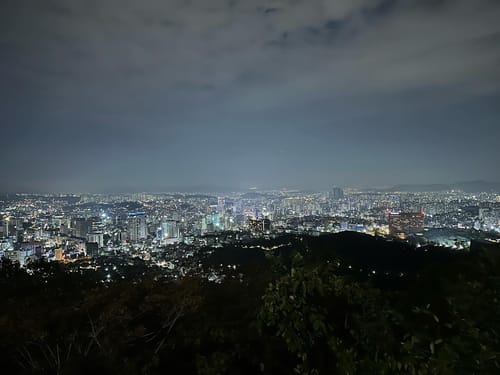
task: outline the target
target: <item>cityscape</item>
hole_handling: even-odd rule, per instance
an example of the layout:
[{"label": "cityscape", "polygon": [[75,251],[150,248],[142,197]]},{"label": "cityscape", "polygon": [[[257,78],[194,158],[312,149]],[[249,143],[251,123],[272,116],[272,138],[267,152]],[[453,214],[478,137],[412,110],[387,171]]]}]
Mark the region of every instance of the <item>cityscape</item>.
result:
[{"label": "cityscape", "polygon": [[199,257],[215,248],[228,244],[244,245],[258,238],[276,238],[284,234],[319,236],[323,234],[353,231],[382,237],[392,241],[403,241],[419,247],[431,244],[457,251],[470,252],[471,241],[500,242],[500,196],[497,192],[469,193],[461,191],[409,192],[345,189],[335,187],[326,192],[306,192],[286,190],[260,192],[255,190],[224,195],[173,193],[97,194],[9,194],[2,197],[0,211],[3,223],[0,234],[2,238],[0,255],[23,266],[41,259],[66,263],[85,260],[91,262],[102,257],[137,258],[149,264],[167,269],[172,276],[180,277],[197,267]]},{"label": "cityscape", "polygon": [[1,0],[0,25],[0,373],[7,375],[167,374],[230,375],[500,375],[500,0]]}]

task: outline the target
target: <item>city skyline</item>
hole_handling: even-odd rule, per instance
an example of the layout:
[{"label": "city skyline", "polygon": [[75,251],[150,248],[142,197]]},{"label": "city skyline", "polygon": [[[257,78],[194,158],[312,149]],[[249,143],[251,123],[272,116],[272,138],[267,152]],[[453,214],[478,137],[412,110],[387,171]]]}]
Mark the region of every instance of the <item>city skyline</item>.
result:
[{"label": "city skyline", "polygon": [[144,191],[290,188],[324,190],[332,186],[385,187],[400,184],[449,184],[470,180],[499,181],[500,97],[500,24],[500,3],[491,1],[398,1],[394,0],[320,1],[170,1],[147,0],[139,3],[111,0],[92,2],[55,0],[47,2],[7,0],[0,15],[0,110],[2,114],[2,192],[77,192]]},{"label": "city skyline", "polygon": [[141,187],[129,189],[121,188],[113,189],[69,190],[38,190],[32,189],[5,191],[0,191],[0,195],[4,196],[15,195],[86,195],[143,194],[177,194],[194,195],[198,194],[217,195],[249,193],[263,194],[271,192],[327,193],[334,189],[345,189],[352,192],[369,191],[383,193],[389,193],[390,192],[407,194],[417,193],[448,192],[455,191],[467,193],[496,193],[500,192],[500,182],[480,180],[473,180],[469,181],[457,181],[453,183],[418,184],[400,184],[379,186],[347,185],[334,184],[329,186],[324,186],[313,188],[309,185],[297,186],[279,186],[277,185],[245,186],[240,187],[234,186],[198,185],[186,186],[176,186],[153,188]]}]

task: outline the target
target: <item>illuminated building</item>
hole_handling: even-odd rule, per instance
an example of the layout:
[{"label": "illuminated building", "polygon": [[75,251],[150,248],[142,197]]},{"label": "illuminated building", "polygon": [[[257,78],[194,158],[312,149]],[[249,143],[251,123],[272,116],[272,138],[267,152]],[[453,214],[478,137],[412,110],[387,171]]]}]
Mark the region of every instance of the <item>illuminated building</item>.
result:
[{"label": "illuminated building", "polygon": [[212,213],[202,218],[201,225],[201,232],[202,234],[211,233],[224,230],[224,217],[219,215],[216,211],[212,211]]},{"label": "illuminated building", "polygon": [[22,267],[23,267],[28,263],[34,261],[37,257],[29,251],[28,250],[18,249],[17,250],[11,249],[13,250],[8,250],[4,252],[4,257],[8,259],[12,262],[20,263],[18,264]]},{"label": "illuminated building", "polygon": [[37,241],[31,241],[29,242],[24,242],[20,244],[20,250],[26,253],[27,255],[32,256],[36,256],[34,257],[40,258],[42,253],[42,243]]},{"label": "illuminated building", "polygon": [[225,198],[223,197],[218,197],[218,201],[217,210],[218,213],[223,214],[225,213],[226,203]]},{"label": "illuminated building", "polygon": [[73,219],[71,224],[72,228],[72,233],[74,237],[82,238],[86,238],[87,234],[91,232],[92,223],[86,219],[84,218],[76,218],[74,219]]},{"label": "illuminated building", "polygon": [[214,226],[215,230],[218,230],[220,226],[219,219],[219,214],[216,212],[212,212],[211,217],[211,222]]},{"label": "illuminated building", "polygon": [[202,216],[201,223],[201,233],[203,234],[207,232],[207,225],[208,225],[205,215],[203,218]]},{"label": "illuminated building", "polygon": [[55,260],[58,261],[63,261],[64,257],[63,250],[62,248],[56,248],[54,252]]},{"label": "illuminated building", "polygon": [[389,215],[389,231],[390,235],[403,238],[408,235],[420,233],[423,231],[424,225],[424,216],[425,216],[423,212],[413,213],[394,213],[390,212]]},{"label": "illuminated building", "polygon": [[2,230],[4,235],[4,238],[8,238],[10,233],[9,230],[12,225],[11,220],[12,219],[8,216],[6,217],[4,217],[3,222]]},{"label": "illuminated building", "polygon": [[267,218],[249,218],[248,223],[251,232],[258,234],[270,232],[271,226],[271,221]]},{"label": "illuminated building", "polygon": [[128,237],[131,242],[138,242],[147,238],[147,230],[145,212],[132,212],[128,214]]},{"label": "illuminated building", "polygon": [[161,224],[162,238],[164,239],[168,239],[179,238],[180,234],[180,230],[178,221],[173,220],[169,220]]},{"label": "illuminated building", "polygon": [[20,250],[16,250],[12,249],[13,250],[8,250],[4,252],[4,257],[14,263],[18,262],[16,263],[22,264],[24,258],[22,253]]},{"label": "illuminated building", "polygon": [[104,243],[103,242],[103,233],[89,233],[87,237],[88,242],[95,242],[97,243],[99,247],[103,247]]}]

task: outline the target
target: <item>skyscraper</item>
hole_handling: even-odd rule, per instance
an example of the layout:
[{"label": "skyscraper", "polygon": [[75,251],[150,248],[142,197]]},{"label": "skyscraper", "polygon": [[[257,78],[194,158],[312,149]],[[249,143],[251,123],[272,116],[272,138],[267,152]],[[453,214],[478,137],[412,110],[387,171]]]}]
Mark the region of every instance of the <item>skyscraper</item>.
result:
[{"label": "skyscraper", "polygon": [[74,237],[82,238],[86,238],[87,234],[91,232],[92,222],[84,218],[74,218],[71,223],[72,229],[72,233]]},{"label": "skyscraper", "polygon": [[169,220],[161,224],[163,237],[164,239],[168,239],[179,238],[180,236],[180,229],[179,224],[177,221],[173,220]]},{"label": "skyscraper", "polygon": [[145,212],[130,212],[128,215],[128,236],[131,242],[138,242],[147,238],[147,230]]},{"label": "skyscraper", "polygon": [[330,199],[335,200],[339,200],[344,198],[344,194],[343,189],[336,187],[335,187],[330,191],[329,195]]}]

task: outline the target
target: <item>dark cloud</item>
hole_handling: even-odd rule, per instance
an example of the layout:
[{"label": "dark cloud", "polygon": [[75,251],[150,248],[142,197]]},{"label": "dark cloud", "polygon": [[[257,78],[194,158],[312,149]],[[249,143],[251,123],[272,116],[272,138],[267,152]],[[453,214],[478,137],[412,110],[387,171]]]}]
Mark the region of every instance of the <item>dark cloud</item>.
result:
[{"label": "dark cloud", "polygon": [[[151,0],[50,0],[5,0],[0,15],[0,108],[8,137],[3,141],[2,158],[7,159],[5,189],[97,189],[117,184],[134,187],[196,185],[300,185],[309,180],[312,188],[332,184],[372,184],[410,182],[442,182],[467,178],[500,179],[496,166],[500,158],[493,141],[500,137],[499,110],[492,105],[500,95],[500,3],[488,0],[397,0],[311,0],[305,1]],[[293,151],[277,154],[276,149]]]},{"label": "dark cloud", "polygon": [[262,13],[267,14],[275,13],[280,11],[280,9],[272,7],[268,7],[270,8],[259,8],[259,9]]}]

